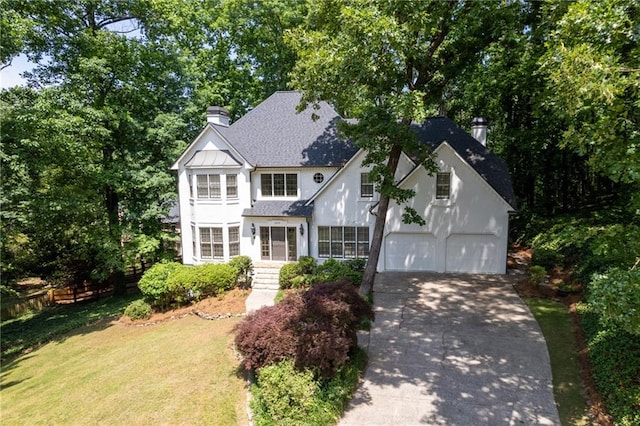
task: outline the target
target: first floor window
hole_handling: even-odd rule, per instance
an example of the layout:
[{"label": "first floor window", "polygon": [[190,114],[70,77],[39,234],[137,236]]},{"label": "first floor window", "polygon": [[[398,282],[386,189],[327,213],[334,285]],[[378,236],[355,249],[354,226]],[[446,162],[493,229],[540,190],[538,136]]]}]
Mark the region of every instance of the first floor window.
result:
[{"label": "first floor window", "polygon": [[223,237],[222,228],[199,228],[200,232],[200,258],[207,258],[220,259],[224,257],[223,244]]},{"label": "first floor window", "polygon": [[373,183],[370,179],[370,177],[369,173],[361,173],[361,186],[360,193],[361,197],[373,197],[374,193],[374,187]]},{"label": "first floor window", "polygon": [[451,174],[448,172],[438,172],[436,176],[436,199],[450,199],[450,184]]},{"label": "first floor window", "polygon": [[240,250],[239,227],[229,227],[228,231],[229,237],[229,256],[232,257],[240,255]]},{"label": "first floor window", "polygon": [[197,198],[219,199],[221,198],[220,175],[214,174],[207,175],[197,175]]},{"label": "first floor window", "polygon": [[322,226],[318,228],[318,256],[326,258],[332,257],[335,258],[345,258],[368,257],[369,253],[369,227],[334,227]]}]

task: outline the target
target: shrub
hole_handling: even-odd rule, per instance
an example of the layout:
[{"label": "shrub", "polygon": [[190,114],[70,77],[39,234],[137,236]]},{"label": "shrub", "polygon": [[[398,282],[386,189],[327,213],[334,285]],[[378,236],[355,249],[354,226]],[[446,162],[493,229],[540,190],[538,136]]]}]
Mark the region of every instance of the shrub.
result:
[{"label": "shrub", "polygon": [[301,256],[298,260],[301,275],[302,274],[314,274],[317,264],[316,260],[312,257],[308,256]]},{"label": "shrub", "polygon": [[346,279],[354,285],[358,286],[361,284],[363,273],[350,267],[351,263],[344,263],[332,258],[329,258],[316,268],[316,274],[319,281],[331,282]]},{"label": "shrub", "polygon": [[242,277],[245,284],[250,285],[250,275],[253,269],[252,259],[248,256],[237,256],[233,258],[229,261],[228,265],[234,267],[238,272],[238,278]]},{"label": "shrub", "polygon": [[600,314],[604,324],[619,326],[628,332],[640,336],[640,270],[624,270],[614,267],[605,274],[596,274],[589,287],[590,291],[589,301],[594,310]]},{"label": "shrub", "polygon": [[298,371],[290,359],[261,369],[257,382],[251,390],[254,397],[251,402],[251,406],[254,416],[254,424],[259,425],[327,425],[336,423],[356,388],[362,372],[366,364],[366,354],[361,350],[357,350],[346,364],[339,369],[335,377],[329,380],[318,380],[310,369]]},{"label": "shrub", "polygon": [[124,315],[128,317],[133,320],[142,319],[144,320],[150,318],[152,314],[152,310],[149,304],[143,300],[136,300],[127,306],[125,310]]},{"label": "shrub", "polygon": [[541,267],[546,270],[551,270],[557,266],[561,265],[561,255],[555,251],[547,248],[534,248],[532,252],[532,257],[531,261],[532,265],[536,266]]},{"label": "shrub", "polygon": [[547,271],[541,266],[539,266],[535,265],[537,266],[532,266],[529,271],[530,277],[530,281],[537,286],[538,286],[543,283],[546,277],[547,273]]},{"label": "shrub", "polygon": [[157,306],[161,308],[165,308],[171,303],[172,297],[171,293],[167,285],[167,280],[172,273],[183,265],[175,262],[169,263],[157,263],[147,270],[140,280],[138,286],[145,298],[145,300],[153,306]]},{"label": "shrub", "polygon": [[167,279],[167,284],[173,300],[182,303],[193,300],[199,300],[206,297],[220,294],[234,287],[236,283],[238,274],[237,269],[227,264],[204,264],[195,266],[183,266],[175,270]]},{"label": "shrub", "polygon": [[296,289],[308,288],[312,285],[317,281],[317,276],[310,274],[300,275],[296,276],[290,280],[290,287]]},{"label": "shrub", "polygon": [[586,337],[589,357],[592,367],[593,374],[599,393],[603,396],[607,410],[613,418],[616,425],[635,425],[640,424],[640,382],[640,339],[635,335],[629,333],[617,327],[607,327],[600,319],[596,311],[588,304],[578,304],[577,308],[581,318],[582,324]]},{"label": "shrub", "polygon": [[291,281],[296,277],[302,275],[300,264],[296,262],[297,263],[292,263],[286,264],[281,267],[279,275],[279,285],[281,289],[286,289],[291,288],[292,285]]},{"label": "shrub", "polygon": [[263,308],[250,315],[236,327],[235,344],[244,357],[244,368],[258,370],[267,365],[291,358],[298,369],[315,368],[322,377],[330,377],[347,361],[349,352],[357,346],[357,330],[366,318],[373,319],[373,312],[369,304],[360,297],[353,286],[344,281],[339,283],[324,283],[316,285],[306,292],[288,295],[282,302],[274,306]]},{"label": "shrub", "polygon": [[364,272],[365,266],[366,268],[367,259],[363,258],[354,258],[356,259],[351,259],[344,261],[344,264],[350,269],[354,271],[360,272]]}]

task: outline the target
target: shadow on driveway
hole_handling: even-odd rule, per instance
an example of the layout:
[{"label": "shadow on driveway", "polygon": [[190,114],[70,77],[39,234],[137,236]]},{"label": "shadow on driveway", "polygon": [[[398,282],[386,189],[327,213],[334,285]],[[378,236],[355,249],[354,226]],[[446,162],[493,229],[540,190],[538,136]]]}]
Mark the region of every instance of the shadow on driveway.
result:
[{"label": "shadow on driveway", "polygon": [[375,321],[370,332],[368,349],[369,363],[362,382],[339,425],[476,425],[497,424],[555,425],[560,423],[553,395],[551,370],[545,341],[537,323],[512,286],[515,278],[511,276],[434,274],[430,273],[379,273],[374,287]]}]

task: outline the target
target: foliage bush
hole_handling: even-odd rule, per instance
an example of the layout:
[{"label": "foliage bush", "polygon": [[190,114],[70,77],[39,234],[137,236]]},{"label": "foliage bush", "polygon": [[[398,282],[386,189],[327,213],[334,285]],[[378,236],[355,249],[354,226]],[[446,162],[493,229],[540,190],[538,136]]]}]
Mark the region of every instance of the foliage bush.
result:
[{"label": "foliage bush", "polygon": [[298,260],[301,275],[302,274],[314,274],[317,266],[317,262],[315,258],[308,256],[301,256]]},{"label": "foliage bush", "polygon": [[238,277],[238,269],[226,264],[206,264],[194,266],[183,265],[178,263],[159,263],[147,270],[139,282],[139,287],[145,297],[146,301],[153,306],[165,309],[173,302],[182,303],[194,300],[199,300],[205,297],[217,295],[231,289],[236,285]]},{"label": "foliage bush", "polygon": [[147,270],[139,281],[138,286],[145,298],[147,302],[154,306],[165,308],[172,302],[172,295],[167,285],[167,280],[174,271],[183,266],[173,261],[168,263],[157,263]]},{"label": "foliage bush", "polygon": [[550,269],[556,266],[575,268],[576,278],[586,284],[594,273],[602,273],[612,267],[630,268],[634,264],[637,255],[640,251],[640,225],[633,224],[628,217],[622,217],[613,213],[600,213],[596,212],[587,217],[560,217],[553,220],[548,229],[538,234],[532,241],[533,254],[532,263]]},{"label": "foliage bush", "polygon": [[[318,281],[336,281],[346,279],[354,285],[358,286],[362,283],[363,272],[353,268],[350,265],[354,265],[358,266],[359,264],[354,262],[356,259],[351,260],[346,262],[342,262],[332,258],[326,260],[316,268],[316,274],[318,278]],[[348,262],[352,262],[354,263],[346,263]]]},{"label": "foliage bush", "polygon": [[220,294],[233,288],[237,281],[238,273],[237,269],[227,264],[204,264],[195,266],[183,266],[175,270],[167,279],[167,285],[171,293],[173,300],[179,303],[183,303],[193,300],[199,300],[203,298]]},{"label": "foliage bush", "polygon": [[618,326],[630,333],[640,337],[640,269],[626,270],[614,268],[603,274],[596,274],[589,286],[589,302],[593,309],[599,313],[604,324],[612,326]]},{"label": "foliage bush", "polygon": [[349,361],[349,362],[340,368],[334,378],[327,380],[318,380],[311,369],[297,370],[292,360],[288,359],[261,369],[256,383],[251,390],[254,397],[251,402],[251,406],[254,416],[254,423],[258,426],[285,425],[322,425],[335,424],[343,411],[346,404],[355,389],[366,362],[366,355],[359,349]]},{"label": "foliage bush", "polygon": [[139,299],[129,304],[125,310],[124,315],[128,317],[133,320],[142,319],[149,319],[152,314],[152,308],[148,303],[143,300]]},{"label": "foliage bush", "polygon": [[302,293],[290,294],[280,303],[274,306],[262,308],[250,315],[236,327],[235,345],[244,356],[243,365],[249,370],[259,370],[267,365],[291,358],[298,369],[313,368],[323,377],[330,377],[347,361],[349,352],[357,346],[357,330],[365,319],[373,320],[373,312],[369,304],[359,296],[356,289],[347,282],[343,281],[338,283],[321,283]]},{"label": "foliage bush", "polygon": [[543,283],[546,277],[547,272],[546,269],[541,266],[532,266],[529,271],[530,277],[531,282],[537,286]]},{"label": "foliage bush", "polygon": [[292,287],[292,280],[296,277],[302,275],[300,264],[297,262],[282,265],[279,274],[279,285],[281,289],[288,289]]},{"label": "foliage bush", "polygon": [[228,265],[234,267],[238,272],[238,278],[242,277],[245,284],[250,285],[250,275],[253,270],[253,266],[251,257],[244,255],[241,256],[237,256],[233,258],[229,261]]},{"label": "foliage bush", "polygon": [[595,310],[587,304],[578,304],[578,309],[587,341],[588,352],[594,378],[600,394],[604,398],[607,411],[613,417],[615,425],[640,425],[640,340],[638,336],[627,332],[618,327],[605,325]]}]

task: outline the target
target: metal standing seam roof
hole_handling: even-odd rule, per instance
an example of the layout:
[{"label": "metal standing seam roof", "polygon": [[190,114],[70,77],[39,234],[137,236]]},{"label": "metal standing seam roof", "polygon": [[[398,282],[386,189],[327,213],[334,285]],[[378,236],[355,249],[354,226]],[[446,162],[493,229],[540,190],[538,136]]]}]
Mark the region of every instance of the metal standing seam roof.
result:
[{"label": "metal standing seam roof", "polygon": [[240,167],[241,163],[232,156],[228,150],[203,150],[201,151],[197,151],[185,165],[187,168],[210,167]]},{"label": "metal standing seam roof", "polygon": [[313,209],[313,205],[305,206],[306,200],[284,201],[272,201],[258,200],[253,203],[253,207],[244,210],[241,216],[248,217],[311,217]]}]

